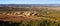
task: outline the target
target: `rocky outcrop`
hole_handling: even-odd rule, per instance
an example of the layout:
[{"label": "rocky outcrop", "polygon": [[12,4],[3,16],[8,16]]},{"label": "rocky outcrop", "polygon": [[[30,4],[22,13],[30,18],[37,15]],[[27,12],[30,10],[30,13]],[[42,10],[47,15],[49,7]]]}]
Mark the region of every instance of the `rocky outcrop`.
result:
[{"label": "rocky outcrop", "polygon": [[20,12],[0,12],[1,16],[2,14],[5,15],[17,15],[20,16],[18,15],[29,16],[34,16],[39,15],[38,12],[34,11],[26,11],[22,12],[18,11]]}]

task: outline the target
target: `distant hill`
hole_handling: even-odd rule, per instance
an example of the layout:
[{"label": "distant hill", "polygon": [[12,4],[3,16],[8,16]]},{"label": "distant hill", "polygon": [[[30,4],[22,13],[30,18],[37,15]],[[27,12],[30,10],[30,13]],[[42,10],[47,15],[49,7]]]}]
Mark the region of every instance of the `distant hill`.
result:
[{"label": "distant hill", "polygon": [[10,6],[21,7],[26,7],[37,6],[51,6],[52,8],[52,6],[56,7],[56,6],[60,7],[60,4],[0,4],[0,8],[2,6]]},{"label": "distant hill", "polygon": [[[51,9],[60,10],[60,4],[0,4],[0,11],[22,11],[31,10],[35,10],[46,9]],[[43,6],[43,7],[42,8],[42,6]],[[22,7],[22,8],[21,9],[21,7]],[[28,9],[28,7],[29,7],[29,8]]]}]

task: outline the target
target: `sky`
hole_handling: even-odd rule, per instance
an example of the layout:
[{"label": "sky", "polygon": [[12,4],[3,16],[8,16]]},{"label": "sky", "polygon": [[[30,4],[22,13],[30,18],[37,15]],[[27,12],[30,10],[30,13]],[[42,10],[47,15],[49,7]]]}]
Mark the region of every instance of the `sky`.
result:
[{"label": "sky", "polygon": [[60,0],[0,0],[0,4],[60,4]]}]

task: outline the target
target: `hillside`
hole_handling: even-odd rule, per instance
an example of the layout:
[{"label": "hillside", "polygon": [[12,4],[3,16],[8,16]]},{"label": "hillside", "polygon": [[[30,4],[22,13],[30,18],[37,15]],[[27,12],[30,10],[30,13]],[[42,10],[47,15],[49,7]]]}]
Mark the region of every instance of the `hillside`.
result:
[{"label": "hillside", "polygon": [[17,4],[18,5],[14,4],[16,5],[12,4],[11,5],[9,4],[5,4],[7,5],[1,4],[0,5],[0,26],[60,26],[60,8],[59,10],[60,7],[56,5],[56,6],[53,4],[51,4],[55,6],[52,6],[48,5],[50,6],[46,5],[48,6],[38,5],[40,4],[34,5],[35,4],[30,5],[26,4],[28,5],[24,4],[21,5]]}]

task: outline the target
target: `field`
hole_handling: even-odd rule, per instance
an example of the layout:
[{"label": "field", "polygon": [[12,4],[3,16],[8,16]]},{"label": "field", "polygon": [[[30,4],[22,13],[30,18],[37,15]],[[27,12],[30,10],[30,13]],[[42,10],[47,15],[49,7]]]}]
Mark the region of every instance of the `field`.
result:
[{"label": "field", "polygon": [[[60,10],[59,7],[41,7],[41,6],[40,7],[30,7],[28,8],[26,7],[26,8],[12,8],[12,9],[10,9],[11,7],[10,8],[8,7],[6,8],[6,7],[0,7],[0,26],[60,26]],[[5,8],[5,9],[4,8]],[[9,9],[8,9],[9,8]]]}]

